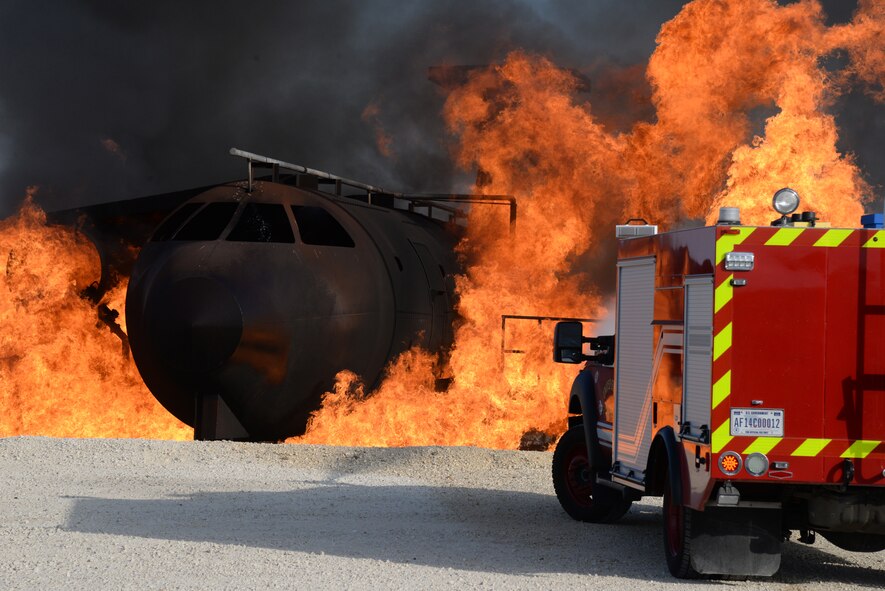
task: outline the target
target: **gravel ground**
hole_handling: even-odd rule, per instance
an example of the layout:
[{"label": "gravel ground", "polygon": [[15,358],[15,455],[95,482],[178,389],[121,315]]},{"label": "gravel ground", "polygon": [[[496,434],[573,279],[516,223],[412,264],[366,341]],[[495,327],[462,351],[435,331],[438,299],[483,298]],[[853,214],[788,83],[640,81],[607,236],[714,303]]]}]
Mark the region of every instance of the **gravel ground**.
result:
[{"label": "gravel ground", "polygon": [[616,526],[574,523],[560,510],[549,480],[550,453],[435,447],[395,449],[129,440],[81,440],[19,437],[0,439],[0,492],[0,589],[147,589],[436,588],[571,589],[581,586],[604,589],[719,588],[758,589],[856,589],[885,587],[885,552],[864,555],[842,552],[821,539],[813,546],[785,543],[781,569],[775,579],[686,583],[669,577],[662,554],[660,503],[653,500],[638,502]]}]

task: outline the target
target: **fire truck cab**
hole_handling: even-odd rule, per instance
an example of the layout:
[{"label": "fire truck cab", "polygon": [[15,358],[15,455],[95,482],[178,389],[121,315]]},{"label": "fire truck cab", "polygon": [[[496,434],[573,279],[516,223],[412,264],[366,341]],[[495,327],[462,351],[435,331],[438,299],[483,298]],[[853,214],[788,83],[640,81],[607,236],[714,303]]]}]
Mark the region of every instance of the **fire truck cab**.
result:
[{"label": "fire truck cab", "polygon": [[832,228],[817,221],[813,213],[793,214],[800,200],[791,189],[778,191],[773,204],[783,216],[768,227],[741,226],[736,208],[723,208],[718,225],[660,233],[652,226],[626,226],[618,243],[616,335],[584,336],[582,323],[558,323],[554,338],[554,361],[585,364],[569,392],[569,430],[560,438],[553,456],[553,481],[558,499],[569,516],[582,521],[613,522],[642,496],[663,496],[665,557],[671,574],[682,579],[706,575],[772,575],[779,569],[781,544],[797,531],[801,542],[812,543],[817,532],[838,547],[853,551],[885,550],[885,232],[882,213],[863,216],[864,229]]}]

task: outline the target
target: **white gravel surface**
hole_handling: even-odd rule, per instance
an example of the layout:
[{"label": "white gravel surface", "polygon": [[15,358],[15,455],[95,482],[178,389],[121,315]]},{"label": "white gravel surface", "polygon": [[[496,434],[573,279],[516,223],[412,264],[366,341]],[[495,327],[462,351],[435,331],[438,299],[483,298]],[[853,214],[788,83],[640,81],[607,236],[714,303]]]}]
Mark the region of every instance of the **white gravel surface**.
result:
[{"label": "white gravel surface", "polygon": [[483,588],[514,589],[690,589],[710,587],[748,589],[856,589],[885,587],[885,554],[848,554],[820,540],[813,546],[785,543],[781,572],[772,580],[685,582],[670,578],[662,557],[660,502],[640,501],[619,524],[603,526],[575,523],[560,510],[549,479],[550,453],[457,448],[374,449],[316,446],[126,440],[81,440],[17,437],[0,439],[0,589],[363,589],[386,588],[437,589]]}]

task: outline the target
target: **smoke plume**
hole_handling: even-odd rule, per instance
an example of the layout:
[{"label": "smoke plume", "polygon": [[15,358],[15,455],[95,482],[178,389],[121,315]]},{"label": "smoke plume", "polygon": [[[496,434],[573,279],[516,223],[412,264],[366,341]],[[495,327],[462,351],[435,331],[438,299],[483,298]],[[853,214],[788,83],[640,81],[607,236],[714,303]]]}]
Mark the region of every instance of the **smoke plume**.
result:
[{"label": "smoke plume", "polygon": [[[646,62],[661,23],[677,14],[681,1],[642,0],[627,7],[617,1],[471,2],[460,0],[404,4],[393,0],[272,2],[252,6],[231,2],[180,2],[121,3],[86,0],[51,0],[42,4],[12,0],[0,7],[0,145],[0,217],[13,213],[27,185],[40,185],[39,201],[48,210],[142,196],[239,178],[246,172],[226,152],[233,145],[401,191],[465,189],[472,177],[455,171],[441,114],[445,92],[427,79],[427,67],[444,64],[484,64],[500,62],[515,48],[544,55],[562,66],[589,71],[602,62],[632,65]],[[389,138],[388,157],[375,139]],[[373,116],[363,116],[371,105]]]}]

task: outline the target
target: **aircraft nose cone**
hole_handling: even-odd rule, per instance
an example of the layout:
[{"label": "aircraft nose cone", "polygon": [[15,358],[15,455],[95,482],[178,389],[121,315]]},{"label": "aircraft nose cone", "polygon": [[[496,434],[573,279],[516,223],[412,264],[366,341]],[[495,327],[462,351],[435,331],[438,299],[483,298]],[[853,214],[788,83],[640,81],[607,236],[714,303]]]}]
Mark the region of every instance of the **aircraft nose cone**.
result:
[{"label": "aircraft nose cone", "polygon": [[230,290],[217,281],[204,277],[193,277],[177,281],[164,290],[153,304],[149,314],[149,324],[155,349],[169,364],[180,370],[201,373],[217,369],[234,353],[241,339],[243,322],[240,307]]}]

